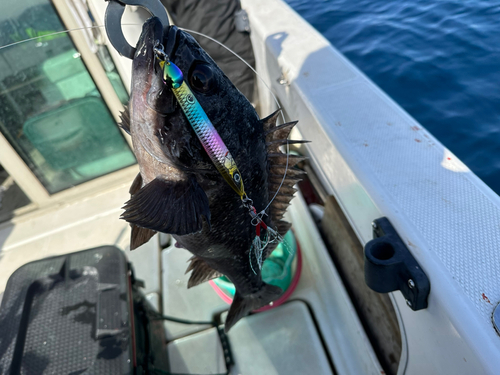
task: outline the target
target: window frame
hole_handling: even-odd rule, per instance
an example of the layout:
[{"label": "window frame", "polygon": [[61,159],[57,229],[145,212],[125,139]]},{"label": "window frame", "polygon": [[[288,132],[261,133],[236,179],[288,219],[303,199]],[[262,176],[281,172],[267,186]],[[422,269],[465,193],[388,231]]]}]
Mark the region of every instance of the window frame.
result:
[{"label": "window frame", "polygon": [[[0,217],[0,223],[7,219],[14,218],[37,209],[57,205],[97,193],[104,188],[108,189],[132,180],[138,172],[137,164],[115,171],[53,194],[50,194],[33,172],[11,145],[4,135],[0,132],[0,163],[32,202],[28,205],[15,210],[6,217]],[[105,72],[97,55],[93,53],[82,31],[77,30],[67,32],[77,50],[81,55],[82,61],[94,82],[118,127],[120,120],[120,113],[124,108]],[[84,23],[79,17],[78,13],[71,9],[66,0],[51,0],[54,10],[58,15],[67,30],[81,28]],[[131,150],[132,144],[131,138],[123,130],[119,128]],[[120,73],[121,69],[117,69],[120,76],[124,78]]]}]

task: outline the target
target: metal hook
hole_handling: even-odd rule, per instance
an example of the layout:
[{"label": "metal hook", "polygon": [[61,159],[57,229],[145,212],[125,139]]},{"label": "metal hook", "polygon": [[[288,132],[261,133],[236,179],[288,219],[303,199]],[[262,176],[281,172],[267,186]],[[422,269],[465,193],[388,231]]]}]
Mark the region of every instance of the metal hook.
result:
[{"label": "metal hook", "polygon": [[121,21],[126,5],[131,5],[143,7],[153,16],[158,17],[162,24],[165,31],[169,26],[169,21],[167,13],[163,5],[157,0],[105,0],[109,2],[105,15],[105,26],[107,35],[114,48],[122,55],[131,59],[135,56],[136,49],[130,45],[124,37],[121,25]]}]

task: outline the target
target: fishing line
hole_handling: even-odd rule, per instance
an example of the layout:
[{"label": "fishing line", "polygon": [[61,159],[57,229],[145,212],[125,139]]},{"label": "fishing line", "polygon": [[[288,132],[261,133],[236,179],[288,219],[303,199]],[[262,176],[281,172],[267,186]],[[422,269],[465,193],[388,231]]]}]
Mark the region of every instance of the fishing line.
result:
[{"label": "fishing line", "polygon": [[[81,31],[89,29],[105,28],[105,25],[96,25],[94,26],[88,26],[69,29],[64,30],[50,33],[37,36],[26,39],[16,42],[12,43],[2,46],[0,46],[0,50],[9,47],[16,45],[34,40],[43,38],[51,36],[65,33],[69,33],[73,31]],[[122,26],[139,26],[139,24],[133,23],[125,23],[127,24],[122,24]]]},{"label": "fishing line", "polygon": [[[5,45],[0,47],[0,50],[5,48],[14,46],[22,43],[27,42],[38,39],[40,39],[55,35],[72,32],[73,31],[77,31],[97,28],[104,27],[104,25],[100,26],[89,26],[70,29],[51,33],[38,36],[26,39],[16,42]],[[128,24],[128,26],[134,25],[132,24]]]},{"label": "fishing line", "polygon": [[[279,103],[279,102],[269,86],[256,70],[244,59],[231,49],[212,37],[196,31],[179,27],[184,31],[207,38],[208,39],[224,48],[235,56],[256,74],[257,78],[261,81],[268,90],[273,98],[279,110],[281,110],[281,116],[284,124],[286,122],[282,108]],[[81,27],[59,31],[38,36],[5,45],[0,47],[0,50],[23,43],[56,35],[67,33],[74,31],[80,31],[105,27],[104,25],[97,25],[95,26],[89,26]],[[289,164],[289,144],[287,138],[286,149],[286,165],[284,175],[278,188],[272,199],[271,199],[266,207],[261,211],[258,214],[261,219],[266,214],[265,212],[270,206],[277,196],[285,181]],[[122,26],[137,26],[140,24],[122,24]]]},{"label": "fishing line", "polygon": [[[282,109],[276,97],[268,85],[255,69],[245,60],[235,52],[228,47],[222,43],[211,37],[202,33],[197,32],[192,30],[180,27],[179,28],[179,29],[201,36],[202,36],[216,43],[224,48],[230,52],[239,59],[249,68],[252,70],[270,92],[275,102],[279,109]],[[283,122],[285,122],[285,118],[284,117],[283,112],[281,112],[281,117],[282,115]]]}]

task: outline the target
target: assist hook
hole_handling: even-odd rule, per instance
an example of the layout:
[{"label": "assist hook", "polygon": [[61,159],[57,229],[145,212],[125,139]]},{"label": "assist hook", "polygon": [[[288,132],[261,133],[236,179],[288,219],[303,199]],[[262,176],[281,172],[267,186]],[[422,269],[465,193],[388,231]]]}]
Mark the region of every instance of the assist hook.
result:
[{"label": "assist hook", "polygon": [[133,59],[136,49],[130,45],[124,37],[121,25],[121,21],[126,5],[137,6],[145,8],[151,15],[159,18],[165,31],[169,26],[169,21],[167,13],[164,7],[159,0],[105,0],[109,2],[105,15],[105,27],[108,38],[115,49],[122,55],[128,58]]}]

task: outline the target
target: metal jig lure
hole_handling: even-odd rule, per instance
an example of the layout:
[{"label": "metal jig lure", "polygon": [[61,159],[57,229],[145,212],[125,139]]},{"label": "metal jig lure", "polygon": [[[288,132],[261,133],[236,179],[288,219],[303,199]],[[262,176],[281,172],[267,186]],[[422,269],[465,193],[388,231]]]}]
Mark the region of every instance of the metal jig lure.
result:
[{"label": "metal jig lure", "polygon": [[[242,178],[235,161],[220,136],[191,90],[188,84],[184,80],[182,70],[169,60],[160,43],[155,48],[155,53],[159,63],[160,67],[163,71],[163,79],[170,87],[183,111],[205,150],[214,164],[218,171],[226,181],[240,197],[244,206],[247,210],[252,219],[252,224],[255,228],[255,235],[252,245],[252,249],[249,254],[255,253],[257,264],[260,270],[263,260],[263,252],[269,243],[276,241],[282,242],[282,239],[278,232],[266,225],[262,218],[265,214],[264,210],[258,214],[253,204],[253,201],[246,195]],[[261,231],[266,231],[266,239],[263,243],[261,239]],[[253,273],[257,273],[256,272],[252,266]]]},{"label": "metal jig lure", "polygon": [[155,52],[164,75],[163,80],[170,83],[172,91],[205,150],[214,164],[218,171],[226,181],[240,197],[243,201],[246,197],[244,187],[243,180],[233,157],[222,140],[220,136],[184,79],[182,71],[172,62],[168,60],[168,56],[165,55],[161,48],[156,47]]}]

